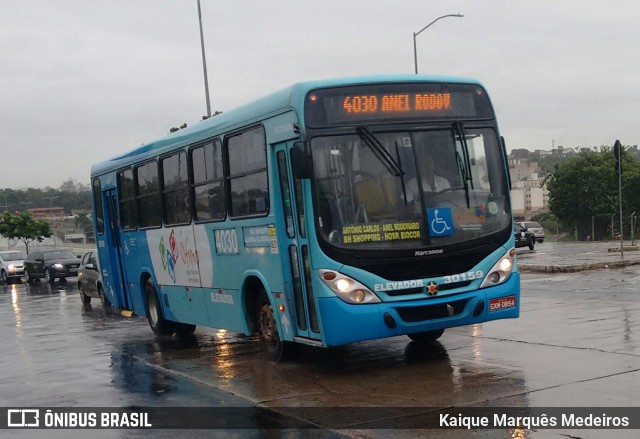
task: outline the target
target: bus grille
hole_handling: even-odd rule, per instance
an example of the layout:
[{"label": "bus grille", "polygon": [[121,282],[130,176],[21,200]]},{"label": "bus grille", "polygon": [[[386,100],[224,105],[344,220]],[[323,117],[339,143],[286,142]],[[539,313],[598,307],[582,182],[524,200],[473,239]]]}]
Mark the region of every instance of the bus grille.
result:
[{"label": "bus grille", "polygon": [[409,323],[431,320],[445,317],[449,317],[457,315],[463,311],[469,299],[463,299],[461,300],[453,301],[447,304],[430,305],[426,305],[414,307],[403,307],[395,308],[402,320]]},{"label": "bus grille", "polygon": [[482,252],[462,255],[458,254],[447,257],[441,257],[437,259],[425,260],[417,258],[397,260],[387,260],[383,262],[376,262],[360,265],[358,267],[375,274],[385,279],[397,281],[399,280],[420,279],[463,273],[469,271],[485,258],[491,252]]}]

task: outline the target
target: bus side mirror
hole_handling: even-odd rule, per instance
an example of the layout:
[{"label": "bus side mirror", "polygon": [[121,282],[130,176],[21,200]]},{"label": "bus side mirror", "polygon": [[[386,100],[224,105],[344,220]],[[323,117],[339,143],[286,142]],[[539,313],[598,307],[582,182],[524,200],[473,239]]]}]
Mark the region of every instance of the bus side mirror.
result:
[{"label": "bus side mirror", "polygon": [[308,142],[298,141],[293,144],[291,152],[292,170],[294,176],[298,179],[307,179],[312,177],[312,165]]}]

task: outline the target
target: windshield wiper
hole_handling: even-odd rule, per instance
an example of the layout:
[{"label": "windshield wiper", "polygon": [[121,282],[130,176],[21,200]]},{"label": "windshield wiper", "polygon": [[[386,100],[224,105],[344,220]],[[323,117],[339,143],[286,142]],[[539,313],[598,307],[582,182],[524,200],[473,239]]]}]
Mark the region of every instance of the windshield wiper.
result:
[{"label": "windshield wiper", "polygon": [[[408,204],[407,198],[406,187],[403,174],[400,177],[402,194],[402,198],[406,207]],[[397,141],[395,141],[395,147],[397,160],[400,170],[402,170],[402,164],[399,150],[399,146]],[[404,170],[403,173],[404,175]]]},{"label": "windshield wiper", "polygon": [[389,173],[399,178],[405,174],[398,162],[396,162],[389,152],[384,147],[368,128],[364,126],[359,126],[357,129],[358,134],[365,144],[369,146],[374,154],[380,162],[384,164]]},{"label": "windshield wiper", "polygon": [[[463,158],[456,149],[457,165],[462,174],[465,193],[465,199],[467,204],[467,208],[471,208],[470,207],[469,181],[473,184],[472,176],[470,170],[471,169],[468,148],[463,126],[461,122],[457,122],[454,124],[456,132],[460,139],[462,146]],[[454,147],[455,149],[455,142]]]}]

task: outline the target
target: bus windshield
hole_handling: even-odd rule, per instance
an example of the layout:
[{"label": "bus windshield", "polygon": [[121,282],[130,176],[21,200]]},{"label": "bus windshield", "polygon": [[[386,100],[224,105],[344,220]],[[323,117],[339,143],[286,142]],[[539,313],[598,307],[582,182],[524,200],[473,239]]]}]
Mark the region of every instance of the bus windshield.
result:
[{"label": "bus windshield", "polygon": [[491,235],[510,226],[510,208],[504,168],[499,141],[494,128],[465,128],[460,122],[443,129],[392,131],[373,130],[361,126],[352,134],[317,136],[310,140],[314,166],[315,194],[318,208],[317,223],[321,237],[332,245],[344,248],[364,249],[441,247]]}]

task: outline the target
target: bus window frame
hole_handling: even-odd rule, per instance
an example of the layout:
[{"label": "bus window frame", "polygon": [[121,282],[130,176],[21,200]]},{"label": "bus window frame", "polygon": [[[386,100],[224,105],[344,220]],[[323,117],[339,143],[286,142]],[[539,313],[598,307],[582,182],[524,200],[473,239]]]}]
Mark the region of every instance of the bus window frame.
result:
[{"label": "bus window frame", "polygon": [[[225,187],[227,199],[228,215],[232,221],[254,218],[260,218],[269,216],[271,210],[272,194],[271,195],[270,178],[269,144],[267,141],[267,132],[263,123],[257,123],[225,134],[223,145],[223,154],[225,178],[226,183]],[[267,198],[266,209],[264,212],[244,215],[233,215],[233,210],[231,200],[231,180],[240,178],[265,172],[266,180],[266,190]],[[229,140],[233,138],[247,133],[257,128],[261,128],[264,145],[264,167],[259,169],[232,175],[231,173],[229,155]]]},{"label": "bus window frame", "polygon": [[[188,159],[189,185],[189,190],[191,201],[191,215],[193,223],[200,224],[218,222],[224,222],[229,216],[229,202],[226,185],[227,186],[226,180],[227,172],[225,162],[225,149],[223,146],[223,141],[218,135],[189,146],[187,149]],[[218,179],[210,179],[198,183],[198,186],[220,182],[225,196],[224,205],[224,216],[219,218],[199,219],[197,215],[196,197],[195,190],[196,186],[194,173],[193,160],[193,151],[199,148],[204,148],[208,145],[214,145],[217,140],[221,152],[220,156],[222,168],[222,177]]]},{"label": "bus window frame", "polygon": [[[94,204],[93,209],[95,214],[96,228],[98,235],[104,235],[105,231],[104,222],[104,208],[102,198],[102,184],[99,177],[95,176],[92,180],[92,199]],[[97,188],[95,187],[97,182]]]},{"label": "bus window frame", "polygon": [[[118,213],[117,211],[119,228],[123,231],[135,231],[139,228],[138,219],[138,212],[136,196],[136,181],[135,172],[133,166],[128,166],[117,170],[116,171],[116,189],[118,200]],[[119,176],[126,171],[131,171],[132,175],[131,178],[133,182],[133,198],[123,198],[122,193],[122,187]],[[132,227],[123,227],[122,206],[126,201],[133,201],[134,206],[133,213],[134,215]]]},{"label": "bus window frame", "polygon": [[[192,211],[192,198],[190,192],[191,187],[190,184],[189,156],[187,151],[183,148],[174,150],[169,153],[162,155],[158,157],[158,169],[160,188],[160,193],[162,205],[162,225],[168,227],[172,227],[191,224],[193,218]],[[185,189],[184,187],[166,190],[164,175],[163,161],[179,155],[184,154],[185,156],[187,171],[186,181],[187,197],[189,204],[188,209],[188,214],[189,218],[185,221],[176,223],[169,223],[167,220],[167,204],[165,201],[165,195],[172,194]]]},{"label": "bus window frame", "polygon": [[[160,173],[158,162],[158,156],[154,157],[154,158],[138,163],[133,166],[134,181],[134,185],[136,205],[136,216],[137,228],[141,230],[158,229],[163,227],[164,205],[161,188]],[[149,226],[142,227],[140,219],[140,200],[146,198],[157,195],[161,204],[159,205],[160,213],[160,223]],[[154,162],[156,165],[156,171],[158,178],[158,191],[150,194],[140,195],[139,192],[138,169]]]}]

